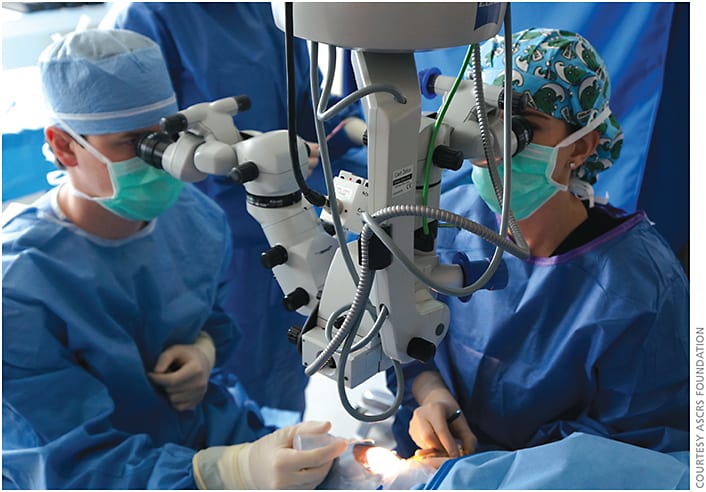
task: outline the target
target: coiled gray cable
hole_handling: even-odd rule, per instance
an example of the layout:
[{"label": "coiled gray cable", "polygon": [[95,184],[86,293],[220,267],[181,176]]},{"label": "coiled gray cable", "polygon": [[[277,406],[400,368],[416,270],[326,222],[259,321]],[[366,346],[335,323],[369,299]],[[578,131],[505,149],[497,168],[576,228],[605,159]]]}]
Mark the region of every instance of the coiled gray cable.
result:
[{"label": "coiled gray cable", "polygon": [[[351,347],[352,352],[359,350],[369,343],[379,332],[384,320],[388,314],[387,307],[383,305],[384,315],[382,310],[378,315],[376,320],[367,334],[358,342]],[[325,332],[326,339],[329,341],[332,339],[332,335],[335,322],[341,315],[350,309],[351,305],[349,304],[340,307],[332,313],[326,321]]]},{"label": "coiled gray cable", "polygon": [[440,293],[451,296],[461,297],[470,295],[481,287],[485,282],[479,284],[478,280],[465,288],[455,288],[440,284],[420,270],[408,256],[406,256],[379,224],[391,218],[402,216],[425,216],[453,224],[478,236],[496,246],[502,251],[504,250],[519,258],[526,259],[530,253],[486,227],[461,216],[445,210],[422,206],[409,204],[387,207],[375,213],[373,217],[364,212],[360,215],[364,222],[393,254],[411,273],[427,286]]},{"label": "coiled gray cable", "polygon": [[[348,399],[345,388],[345,380],[343,376],[345,372],[345,367],[347,363],[348,354],[353,351],[352,346],[354,336],[353,334],[346,339],[342,348],[338,366],[339,374],[337,381],[337,387],[340,400],[343,406],[350,415],[359,420],[366,422],[375,422],[387,419],[397,412],[402,402],[404,395],[404,377],[400,363],[396,360],[392,360],[394,370],[396,378],[397,389],[395,399],[388,409],[378,414],[370,415],[359,412],[355,407],[353,407]],[[387,308],[383,306],[380,311],[380,315],[375,324],[382,324],[387,316]]]}]

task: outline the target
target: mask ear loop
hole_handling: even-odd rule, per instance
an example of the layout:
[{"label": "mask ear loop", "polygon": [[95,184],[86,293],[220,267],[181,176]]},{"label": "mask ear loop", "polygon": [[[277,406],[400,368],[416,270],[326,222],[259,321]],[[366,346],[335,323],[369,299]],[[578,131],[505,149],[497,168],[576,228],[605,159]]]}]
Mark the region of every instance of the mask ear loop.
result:
[{"label": "mask ear loop", "polygon": [[608,118],[611,112],[609,107],[607,105],[606,108],[595,118],[587,125],[572,133],[565,138],[552,148],[552,158],[551,158],[553,165],[547,166],[546,173],[546,178],[555,185],[562,191],[570,191],[570,186],[565,185],[554,180],[552,176],[557,164],[558,149],[565,147],[577,141],[598,127],[602,122]]},{"label": "mask ear loop", "polygon": [[[593,208],[596,202],[605,205],[608,201],[607,193],[605,198],[596,197],[592,186],[588,183],[575,176],[570,176],[568,190],[582,200],[588,200],[589,204],[589,208]],[[610,107],[606,107],[597,117],[584,127],[569,135],[555,147],[558,148],[568,146],[594,130],[611,115]],[[572,173],[576,166],[575,163],[573,163]]]},{"label": "mask ear loop", "polygon": [[58,121],[61,125],[61,129],[65,131],[84,148],[89,151],[92,155],[108,166],[112,165],[112,161],[105,156],[88,142],[88,141],[79,134],[72,129],[68,124],[57,115],[53,113],[52,117]]},{"label": "mask ear loop", "polygon": [[[75,131],[63,120],[54,112],[51,116],[61,124],[61,129],[65,131],[77,142],[85,149],[91,153],[95,157],[106,165],[109,173],[113,162],[105,156],[88,142],[88,141]],[[73,185],[70,179],[65,182],[70,188],[71,193],[82,198],[93,201],[100,201],[115,198],[116,194],[116,187],[111,176],[111,183],[113,190],[111,197],[92,197],[77,189]]]},{"label": "mask ear loop", "polygon": [[568,191],[568,186],[554,180],[553,175],[555,168],[556,170],[558,154],[559,147],[558,145],[550,148],[552,149],[551,160],[552,165],[548,165],[546,168],[545,173],[546,178],[557,187],[560,191]]}]

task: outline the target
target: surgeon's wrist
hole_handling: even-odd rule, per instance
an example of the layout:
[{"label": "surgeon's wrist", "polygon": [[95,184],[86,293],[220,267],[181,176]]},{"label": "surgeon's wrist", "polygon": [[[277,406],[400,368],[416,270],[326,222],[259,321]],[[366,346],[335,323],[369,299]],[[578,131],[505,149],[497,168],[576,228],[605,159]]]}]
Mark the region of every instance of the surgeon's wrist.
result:
[{"label": "surgeon's wrist", "polygon": [[453,407],[455,400],[438,372],[432,371],[427,371],[419,374],[415,379],[412,388],[412,393],[419,405],[423,405],[434,402],[443,402],[448,401]]},{"label": "surgeon's wrist", "polygon": [[252,443],[244,443],[238,445],[228,446],[225,450],[222,457],[218,462],[218,466],[219,474],[226,489],[253,490],[257,489],[252,478],[249,462]]},{"label": "surgeon's wrist", "polygon": [[196,486],[201,490],[221,490],[226,488],[218,470],[219,461],[228,446],[213,446],[197,452],[192,458],[192,469]]},{"label": "surgeon's wrist", "polygon": [[448,390],[444,389],[439,389],[428,392],[423,399],[418,403],[422,406],[429,404],[441,404],[445,407],[448,407],[449,411],[452,411],[456,408],[458,408],[458,404],[453,396]]},{"label": "surgeon's wrist", "polygon": [[199,335],[194,343],[194,345],[204,353],[209,364],[211,371],[215,365],[216,356],[216,352],[215,345],[210,335],[206,331],[201,331]]},{"label": "surgeon's wrist", "polygon": [[242,490],[248,489],[253,490],[257,488],[253,481],[249,464],[250,450],[253,443],[244,443],[239,445],[225,446],[213,446],[197,452],[192,459],[192,465],[195,482],[199,490],[223,490],[227,489]]}]

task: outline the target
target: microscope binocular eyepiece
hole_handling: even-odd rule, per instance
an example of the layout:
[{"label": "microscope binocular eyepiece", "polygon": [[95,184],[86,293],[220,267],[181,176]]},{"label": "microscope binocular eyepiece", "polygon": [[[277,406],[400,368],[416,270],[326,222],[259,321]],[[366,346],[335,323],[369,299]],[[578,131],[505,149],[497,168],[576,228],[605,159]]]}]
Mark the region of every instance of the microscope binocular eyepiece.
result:
[{"label": "microscope binocular eyepiece", "polygon": [[511,124],[512,133],[514,134],[517,140],[517,146],[513,155],[515,155],[523,150],[533,139],[533,128],[529,121],[524,116],[513,116]]},{"label": "microscope binocular eyepiece", "polygon": [[[511,105],[512,114],[523,114],[530,106],[531,98],[529,94],[524,92],[520,93],[513,90],[511,96]],[[504,89],[502,89],[498,95],[497,105],[498,109],[503,110],[504,108]]]},{"label": "microscope binocular eyepiece", "polygon": [[162,132],[154,132],[144,134],[136,141],[136,150],[137,156],[152,166],[158,169],[163,169],[162,163],[162,159],[165,151],[170,145],[174,143],[173,139],[166,133]]}]

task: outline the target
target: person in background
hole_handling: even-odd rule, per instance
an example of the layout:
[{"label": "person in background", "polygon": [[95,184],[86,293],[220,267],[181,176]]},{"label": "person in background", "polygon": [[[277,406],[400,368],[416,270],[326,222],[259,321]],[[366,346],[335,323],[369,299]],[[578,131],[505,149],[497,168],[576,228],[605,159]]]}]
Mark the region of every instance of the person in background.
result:
[{"label": "person in background", "polygon": [[222,277],[230,258],[230,236],[224,212],[199,190],[136,158],[135,141],[146,132],[157,130],[160,118],[177,111],[176,100],[159,46],[145,36],[125,30],[93,30],[70,34],[49,46],[39,58],[42,86],[52,121],[44,132],[59,165],[65,170],[65,181],[30,205],[3,218],[2,267],[3,488],[47,489],[313,488],[324,479],[334,459],[347,447],[344,441],[335,439],[327,446],[306,452],[292,449],[296,433],[326,434],[330,423],[306,422],[276,430],[264,425],[259,408],[238,385],[230,388],[209,380],[211,370],[226,358],[237,338],[233,319],[221,308],[225,286]]},{"label": "person in background", "polygon": [[[269,131],[288,128],[287,105],[287,86],[284,32],[275,25],[270,3],[227,2],[219,3],[134,3],[122,3],[104,19],[104,24],[135,31],[151,38],[160,45],[165,58],[180,109],[202,102],[243,94],[249,96],[252,102],[251,110],[234,116],[235,125],[242,130]],[[225,177],[210,176],[196,185],[219,204],[226,213],[231,229],[234,253],[226,275],[233,286],[223,307],[234,317],[243,335],[243,342],[233,350],[223,365],[224,376],[234,373],[253,399],[262,405],[267,422],[280,423],[301,419],[305,406],[305,389],[308,382],[296,346],[287,340],[287,331],[292,326],[303,326],[305,319],[296,313],[287,311],[282,304],[284,294],[270,271],[263,267],[259,258],[269,245],[259,223],[247,213],[244,188]],[[297,134],[309,142],[317,142],[309,81],[310,59],[306,41],[294,38]],[[335,159],[355,145],[348,132],[352,126],[331,135],[328,144],[331,157]],[[314,167],[318,160],[318,144],[312,143],[310,187],[325,193],[325,188],[321,166]],[[325,124],[330,132],[352,118],[361,123],[359,106],[353,106]]]},{"label": "person in background", "polygon": [[[535,131],[531,145],[512,158],[511,206],[532,256],[525,260],[504,254],[508,278],[504,289],[476,291],[470,299],[449,298],[451,316],[448,334],[439,347],[432,367],[414,363],[404,370],[413,381],[403,413],[412,414],[408,429],[412,442],[398,430],[396,437],[404,455],[421,447],[420,453],[454,457],[477,450],[493,449],[518,450],[560,440],[579,431],[662,452],[689,450],[689,285],[679,262],[643,211],[628,214],[594,197],[592,186],[600,174],[618,161],[622,139],[619,123],[610,109],[610,81],[603,61],[586,39],[572,32],[535,27],[512,35],[513,89],[531,97],[531,106],[524,115]],[[445,182],[441,200],[442,207],[496,229],[501,207],[486,168],[472,166],[472,184],[466,172]],[[443,261],[462,264],[468,259],[491,258],[494,247],[466,231],[445,228],[439,232],[438,251]],[[495,37],[482,45],[483,82],[498,85],[504,83],[504,38]],[[505,166],[499,165],[501,180]]]}]

